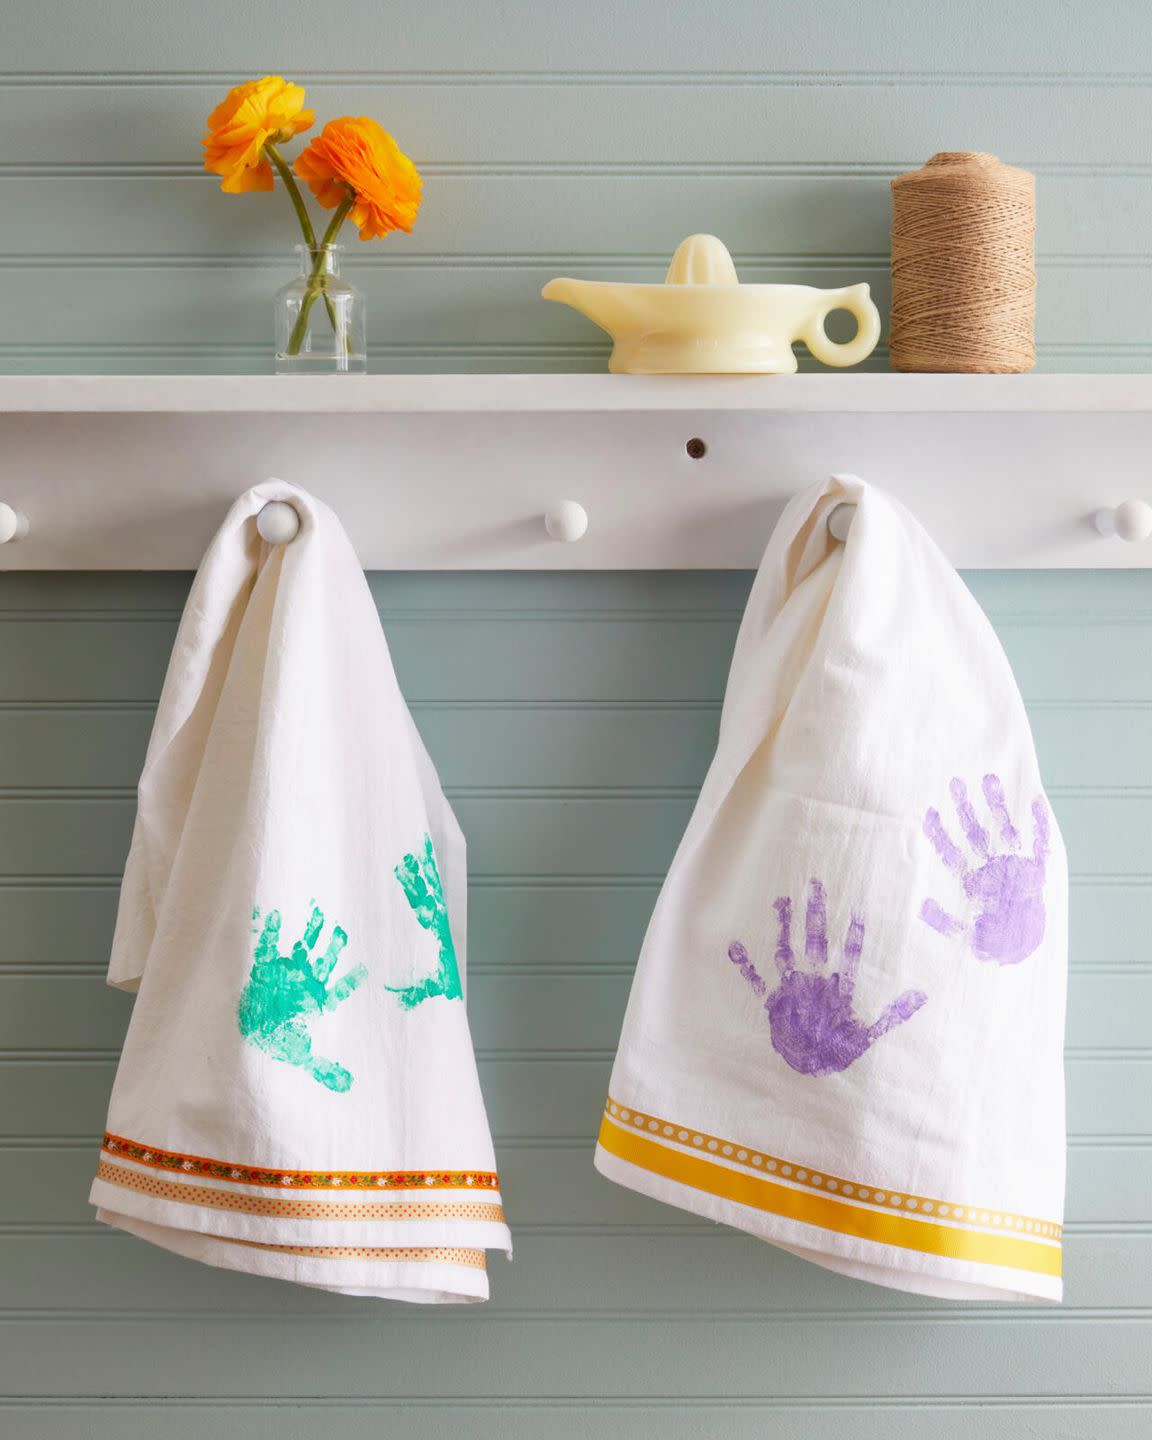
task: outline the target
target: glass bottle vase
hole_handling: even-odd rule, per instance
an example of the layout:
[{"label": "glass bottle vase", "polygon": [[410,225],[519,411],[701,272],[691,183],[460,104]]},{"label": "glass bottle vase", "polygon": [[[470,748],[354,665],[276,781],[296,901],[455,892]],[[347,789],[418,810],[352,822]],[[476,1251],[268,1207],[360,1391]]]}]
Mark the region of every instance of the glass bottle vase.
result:
[{"label": "glass bottle vase", "polygon": [[312,374],[365,373],[367,369],[366,342],[366,307],[363,293],[341,276],[339,265],[342,247],[334,244],[311,246],[300,244],[295,247],[300,258],[300,274],[276,294],[276,341],[275,370],[277,374]]}]

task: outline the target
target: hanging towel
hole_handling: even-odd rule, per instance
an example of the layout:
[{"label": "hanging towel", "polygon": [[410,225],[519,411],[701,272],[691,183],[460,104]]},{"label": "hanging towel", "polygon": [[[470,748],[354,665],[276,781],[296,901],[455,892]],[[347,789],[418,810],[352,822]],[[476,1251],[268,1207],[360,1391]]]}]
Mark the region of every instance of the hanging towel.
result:
[{"label": "hanging towel", "polygon": [[[1042,784],[1025,711],[1004,653],[973,597],[918,523],[893,499],[851,477],[838,477],[793,499],[768,545],[737,639],[715,757],[655,908],[635,977],[597,1147],[596,1166],[615,1182],[751,1233],[833,1270],[907,1291],[960,1300],[1060,1298],[1065,1137],[1062,1057],[1066,972],[1067,859]],[[858,507],[845,545],[829,537],[828,516],[841,501]]]},{"label": "hanging towel", "polygon": [[[101,1220],[179,1253],[217,1265],[338,1291],[421,1303],[487,1299],[486,1249],[511,1251],[464,1005],[466,864],[464,840],[397,685],[374,602],[351,545],[334,514],[302,490],[272,480],[237,500],[201,564],[183,615],[144,767],[108,977],[111,984],[137,992],[91,1195]],[[294,542],[273,548],[259,538],[254,517],[272,499],[290,502],[302,521]]]}]

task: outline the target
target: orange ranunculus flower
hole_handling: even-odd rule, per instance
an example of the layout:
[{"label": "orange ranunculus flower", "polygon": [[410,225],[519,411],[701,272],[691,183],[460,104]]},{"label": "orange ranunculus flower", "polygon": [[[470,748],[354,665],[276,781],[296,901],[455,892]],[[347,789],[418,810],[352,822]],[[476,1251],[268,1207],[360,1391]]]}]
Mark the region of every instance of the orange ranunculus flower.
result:
[{"label": "orange ranunculus flower", "polygon": [[267,76],[233,88],[222,103],[208,116],[208,130],[202,143],[205,151],[205,169],[222,177],[222,189],[227,193],[273,190],[273,171],[264,151],[265,143],[284,141],[309,128],[314,122],[314,112],[303,108],[305,90],[277,76]]},{"label": "orange ranunculus flower", "polygon": [[353,192],[354,201],[349,213],[363,240],[378,238],[397,229],[410,233],[420,206],[422,183],[416,167],[379,123],[369,117],[344,117],[330,122],[297,158],[294,168],[323,206],[334,210]]}]

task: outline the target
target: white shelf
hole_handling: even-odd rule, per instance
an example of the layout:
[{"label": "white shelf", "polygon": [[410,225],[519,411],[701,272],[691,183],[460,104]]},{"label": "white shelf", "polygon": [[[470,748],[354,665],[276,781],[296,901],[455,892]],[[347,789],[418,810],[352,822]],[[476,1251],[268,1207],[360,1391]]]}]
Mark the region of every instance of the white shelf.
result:
[{"label": "white shelf", "polygon": [[[0,569],[189,569],[195,567],[233,497],[274,475],[311,490],[339,513],[366,567],[388,569],[651,569],[755,567],[780,509],[794,492],[834,472],[852,472],[892,492],[913,510],[956,564],[963,567],[1143,568],[1152,564],[1152,547],[1100,536],[1091,525],[1095,511],[1133,497],[1152,502],[1152,375],[975,376],[818,374],[781,377],[622,377],[595,375],[308,377],[0,377],[0,500],[28,517],[27,537],[0,547]],[[588,534],[570,545],[548,538],[542,517],[566,498],[586,507]],[[704,458],[692,458],[686,442],[704,440]]]},{"label": "white shelf", "polygon": [[786,376],[665,377],[549,374],[280,377],[276,376],[0,376],[0,413],[326,413],[361,414],[717,411],[822,413],[1135,412],[1152,410],[1152,375],[959,375],[822,373]]}]

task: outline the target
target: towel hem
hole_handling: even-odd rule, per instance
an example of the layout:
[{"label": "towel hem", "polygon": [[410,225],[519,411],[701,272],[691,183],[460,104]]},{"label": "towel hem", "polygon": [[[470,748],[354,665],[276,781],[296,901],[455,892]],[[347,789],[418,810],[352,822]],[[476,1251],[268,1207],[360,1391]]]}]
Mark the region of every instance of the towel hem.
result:
[{"label": "towel hem", "polygon": [[745,1204],[674,1179],[620,1157],[598,1143],[594,1160],[597,1170],[609,1180],[660,1201],[748,1233],[828,1269],[889,1288],[923,1294],[940,1299],[968,1301],[1060,1302],[1063,1283],[1058,1275],[1035,1274],[997,1265],[958,1260],[841,1234]]},{"label": "towel hem", "polygon": [[100,1209],[97,1216],[102,1222],[176,1254],[214,1266],[337,1293],[423,1304],[475,1303],[489,1299],[487,1271],[473,1262],[457,1263],[435,1259],[373,1261],[316,1257],[246,1244],[204,1234],[157,1225],[121,1213]]}]

